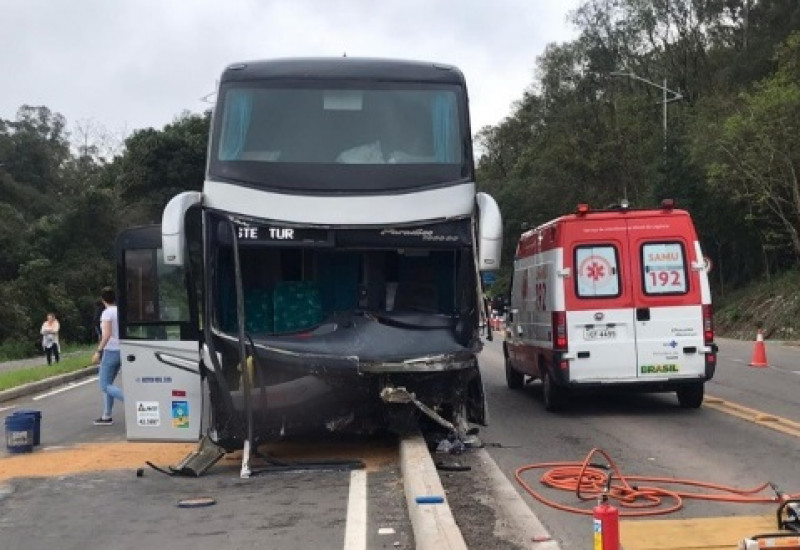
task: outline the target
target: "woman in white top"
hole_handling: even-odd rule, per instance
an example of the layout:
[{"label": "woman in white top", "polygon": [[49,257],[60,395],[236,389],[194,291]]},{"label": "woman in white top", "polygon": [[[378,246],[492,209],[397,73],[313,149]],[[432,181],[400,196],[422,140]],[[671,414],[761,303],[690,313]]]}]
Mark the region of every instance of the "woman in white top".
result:
[{"label": "woman in white top", "polygon": [[119,333],[117,315],[116,297],[113,288],[105,287],[101,292],[101,299],[105,307],[102,313],[100,322],[101,328],[101,337],[98,347],[92,359],[93,364],[99,364],[99,382],[100,388],[104,395],[104,408],[102,416],[94,421],[94,425],[113,425],[112,410],[115,398],[124,402],[122,390],[112,384],[118,374],[121,366],[119,343]]},{"label": "woman in white top", "polygon": [[59,345],[59,338],[60,324],[53,313],[47,313],[46,320],[41,327],[42,343],[43,350],[46,354],[47,360],[47,364],[51,366],[53,358],[57,364],[60,358],[59,355],[60,350]]}]

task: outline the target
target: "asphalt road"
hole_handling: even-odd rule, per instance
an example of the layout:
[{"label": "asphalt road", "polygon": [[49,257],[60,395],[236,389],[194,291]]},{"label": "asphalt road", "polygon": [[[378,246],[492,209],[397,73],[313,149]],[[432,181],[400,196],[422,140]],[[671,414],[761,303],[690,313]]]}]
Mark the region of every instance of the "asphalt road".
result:
[{"label": "asphalt road", "polygon": [[[325,471],[255,475],[246,481],[239,478],[238,462],[227,465],[224,460],[199,479],[169,477],[145,467],[143,477],[136,477],[134,469],[95,472],[52,477],[45,471],[30,471],[32,477],[0,483],[0,546],[3,550],[62,549],[88,550],[160,548],[201,550],[266,548],[286,550],[345,549],[348,524],[353,525],[351,503],[359,498],[367,513],[363,530],[367,548],[411,549],[414,539],[402,489],[402,481],[398,464],[389,464],[367,473],[362,495],[353,494],[353,480],[349,471]],[[93,426],[92,421],[101,413],[101,399],[95,376],[76,384],[0,404],[0,414],[5,415],[14,408],[38,409],[42,413],[40,454],[81,443],[121,442],[125,437],[124,416],[120,407],[114,411],[114,426]],[[186,509],[176,506],[181,498],[211,495],[217,503],[207,508]]]},{"label": "asphalt road", "polygon": [[[520,492],[538,517],[565,549],[591,548],[592,517],[567,513],[545,505],[529,496],[514,480],[515,469],[533,463],[571,461],[582,461],[593,447],[607,452],[626,475],[645,475],[692,479],[749,488],[771,480],[788,492],[800,491],[800,480],[797,475],[798,439],[705,407],[695,410],[680,409],[674,394],[610,394],[577,397],[568,409],[556,414],[546,412],[542,404],[539,384],[535,383],[519,391],[508,390],[505,383],[500,340],[487,344],[481,359],[484,381],[490,404],[490,426],[481,432],[490,454]],[[796,398],[800,384],[800,349],[768,344],[767,355],[774,368],[747,367],[753,344],[723,340],[721,347],[717,376],[707,387],[707,392],[728,399],[736,399],[749,406],[800,421],[800,401]],[[748,515],[774,513],[774,506],[719,503],[691,501],[669,519]],[[566,504],[577,505],[579,501],[574,494],[545,490],[545,495]],[[523,474],[525,480],[539,489],[538,478],[545,470]]]},{"label": "asphalt road", "polygon": [[[16,481],[12,495],[0,496],[0,537],[3,550],[30,548],[138,548],[156,545],[173,548],[342,548],[346,529],[350,482],[347,472],[294,474],[239,480],[236,468],[194,480],[169,478],[148,471],[144,478],[137,478],[129,471]],[[488,343],[480,358],[490,409],[490,427],[480,430],[490,455],[563,549],[589,548],[592,540],[592,518],[559,511],[534,500],[514,480],[515,469],[534,463],[582,460],[595,446],[607,452],[625,473],[701,480],[748,488],[769,480],[789,491],[800,491],[796,470],[797,439],[706,407],[696,410],[681,410],[674,395],[610,394],[581,396],[566,410],[557,414],[544,412],[538,382],[520,391],[510,391],[505,384],[500,339]],[[716,377],[707,386],[706,393],[800,422],[800,406],[795,398],[800,381],[800,348],[766,342],[770,368],[749,367],[753,343],[722,340]],[[441,473],[451,506],[470,548],[524,548],[512,541],[532,542],[527,533],[508,534],[510,523],[501,515],[482,471],[470,455],[434,457],[450,466],[473,464],[472,470]],[[94,378],[59,393],[33,396],[0,405],[0,412],[12,406],[42,410],[42,445],[52,448],[83,442],[121,441],[125,433],[121,410],[116,411],[116,425],[97,428],[90,423],[99,413],[102,402]],[[398,472],[390,468],[367,476],[369,548],[412,548],[413,541]],[[771,513],[772,506],[690,502],[669,518],[732,516]],[[188,512],[175,506],[176,500],[199,492],[217,497],[217,506]],[[566,504],[578,504],[574,495],[545,490],[547,496]],[[538,489],[538,473],[528,472],[523,478]],[[378,534],[381,527],[394,530],[390,536]]]},{"label": "asphalt road", "polygon": [[719,341],[720,365],[714,378],[707,386],[707,393],[773,414],[800,420],[798,391],[800,387],[800,346],[783,344],[769,341],[765,342],[766,353],[769,367],[757,368],[748,365],[752,357],[754,343],[735,340],[723,339]]},{"label": "asphalt road", "polygon": [[[0,533],[5,550],[41,549],[78,550],[165,548],[178,550],[219,549],[280,549],[284,550],[341,549],[344,545],[350,480],[347,473],[293,473],[239,480],[233,473],[196,479],[170,478],[149,472],[137,479],[129,470],[99,474],[85,474],[60,478],[26,479],[17,482],[3,509]],[[386,537],[378,534],[376,526],[398,525],[392,513],[403,512],[396,505],[386,508],[386,488],[396,483],[380,474],[371,475],[369,502],[372,511],[367,548],[411,548],[407,541],[394,545],[405,537],[400,533]],[[176,506],[178,499],[211,495],[217,503],[205,508],[184,509]]]}]

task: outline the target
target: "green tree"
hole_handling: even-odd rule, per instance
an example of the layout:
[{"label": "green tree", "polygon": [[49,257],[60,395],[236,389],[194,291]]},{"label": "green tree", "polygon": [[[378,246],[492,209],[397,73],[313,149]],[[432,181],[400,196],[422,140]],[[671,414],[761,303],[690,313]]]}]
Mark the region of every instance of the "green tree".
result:
[{"label": "green tree", "polygon": [[800,33],[794,33],[777,54],[778,72],[758,83],[753,92],[743,93],[741,109],[726,119],[721,129],[716,146],[720,154],[717,160],[709,164],[709,173],[716,186],[729,192],[739,201],[751,208],[751,216],[763,230],[765,248],[778,251],[788,244],[792,251],[790,263],[796,263],[800,258],[800,66],[797,59],[800,54]]},{"label": "green tree", "polygon": [[185,113],[162,130],[149,129],[139,130],[126,140],[126,150],[124,155],[118,159],[118,169],[115,176],[121,187],[122,197],[127,206],[126,221],[133,223],[158,223],[164,206],[172,196],[182,191],[202,189],[205,172],[205,164],[210,123],[210,111],[201,115]]},{"label": "green tree", "polygon": [[66,121],[62,115],[52,113],[47,107],[23,105],[18,111],[16,121],[6,121],[0,128],[0,163],[5,172],[11,175],[13,179],[43,193],[53,192],[57,186],[60,166],[69,156],[69,146],[65,130]]},{"label": "green tree", "polygon": [[0,304],[0,353],[32,352],[37,341],[40,323],[48,311],[54,311],[61,321],[63,338],[69,341],[87,341],[92,337],[91,322],[98,293],[102,287],[113,283],[115,272],[114,244],[116,236],[123,227],[160,220],[161,209],[171,196],[186,189],[201,189],[203,181],[210,114],[196,115],[184,114],[161,130],[139,130],[126,141],[127,148],[109,161],[109,152],[118,149],[98,141],[98,127],[88,122],[78,126],[76,143],[70,145],[64,118],[44,107],[23,106],[13,121],[0,120]]}]

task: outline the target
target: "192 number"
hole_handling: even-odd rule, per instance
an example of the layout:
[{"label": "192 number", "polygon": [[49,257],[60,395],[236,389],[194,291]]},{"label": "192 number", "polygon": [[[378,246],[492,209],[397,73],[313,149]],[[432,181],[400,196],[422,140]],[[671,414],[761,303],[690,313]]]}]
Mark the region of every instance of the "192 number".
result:
[{"label": "192 number", "polygon": [[682,275],[680,271],[673,270],[669,271],[653,271],[649,273],[651,281],[651,286],[682,286]]}]

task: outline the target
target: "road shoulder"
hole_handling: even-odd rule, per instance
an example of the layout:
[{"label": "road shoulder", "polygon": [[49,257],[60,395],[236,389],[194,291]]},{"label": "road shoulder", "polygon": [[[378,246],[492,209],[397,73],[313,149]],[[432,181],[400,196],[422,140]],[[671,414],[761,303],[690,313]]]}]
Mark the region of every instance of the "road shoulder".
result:
[{"label": "road shoulder", "polygon": [[551,537],[546,529],[485,449],[476,449],[461,455],[438,455],[434,458],[444,467],[453,466],[470,467],[469,471],[441,472],[441,479],[449,497],[453,513],[469,548],[512,548],[520,550],[560,550],[560,544]]}]

